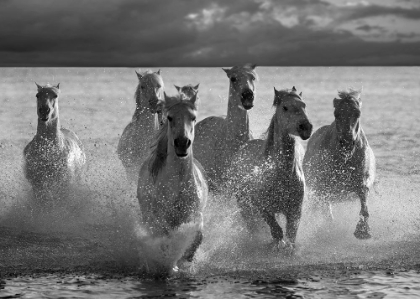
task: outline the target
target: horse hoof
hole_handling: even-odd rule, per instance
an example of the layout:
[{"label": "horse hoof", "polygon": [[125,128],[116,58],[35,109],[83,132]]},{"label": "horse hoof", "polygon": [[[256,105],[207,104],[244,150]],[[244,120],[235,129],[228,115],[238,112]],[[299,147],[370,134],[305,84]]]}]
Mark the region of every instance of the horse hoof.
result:
[{"label": "horse hoof", "polygon": [[356,227],[356,229],[354,233],[354,236],[358,239],[367,239],[371,238],[370,229],[369,224],[364,221],[359,221]]},{"label": "horse hoof", "polygon": [[288,241],[281,240],[279,241],[274,241],[273,244],[273,251],[278,252],[276,253],[281,253],[288,256],[291,255],[293,255],[295,251],[295,244]]}]

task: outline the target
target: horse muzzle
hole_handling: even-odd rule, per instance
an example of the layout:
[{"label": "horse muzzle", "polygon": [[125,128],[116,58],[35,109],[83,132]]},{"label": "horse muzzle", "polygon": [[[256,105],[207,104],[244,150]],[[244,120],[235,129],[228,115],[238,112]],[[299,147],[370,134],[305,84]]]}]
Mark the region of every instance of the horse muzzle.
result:
[{"label": "horse muzzle", "polygon": [[306,123],[301,123],[298,127],[298,133],[302,140],[306,140],[310,138],[312,133],[313,125],[309,122],[304,122]]},{"label": "horse muzzle", "polygon": [[156,113],[161,109],[158,104],[159,102],[157,97],[152,97],[154,98],[149,99],[149,109],[152,114]]},{"label": "horse muzzle", "polygon": [[355,148],[355,142],[354,140],[340,139],[339,138],[340,150],[340,155],[347,160],[348,159],[353,155]]},{"label": "horse muzzle", "polygon": [[253,108],[254,104],[253,106],[254,97],[254,93],[252,90],[248,89],[241,94],[241,101],[242,105],[245,110],[249,110]]},{"label": "horse muzzle", "polygon": [[188,150],[192,143],[190,139],[185,137],[183,138],[178,138],[174,140],[174,146],[176,155],[181,158],[184,158],[188,156]]},{"label": "horse muzzle", "polygon": [[49,120],[50,108],[46,107],[48,108],[39,108],[38,111],[38,116],[41,121],[46,122]]}]

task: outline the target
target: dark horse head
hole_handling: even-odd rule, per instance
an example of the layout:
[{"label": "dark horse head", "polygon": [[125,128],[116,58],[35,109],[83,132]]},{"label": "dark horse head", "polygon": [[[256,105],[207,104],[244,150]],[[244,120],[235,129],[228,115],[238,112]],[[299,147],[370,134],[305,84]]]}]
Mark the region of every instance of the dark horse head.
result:
[{"label": "dark horse head", "polygon": [[223,69],[226,73],[230,81],[230,87],[231,97],[236,99],[240,99],[240,103],[234,103],[242,109],[249,110],[254,106],[255,88],[255,81],[259,78],[255,70],[256,65],[252,64],[247,64],[243,66],[235,66],[230,69]]},{"label": "dark horse head", "polygon": [[338,144],[340,155],[346,158],[350,157],[353,153],[355,148],[355,144],[360,131],[361,101],[360,96],[361,92],[350,89],[347,91],[339,91],[339,98],[335,98],[333,101],[334,107],[335,127],[337,134]]},{"label": "dark horse head", "polygon": [[47,123],[52,120],[58,118],[58,99],[60,91],[58,83],[56,86],[47,85],[43,86],[37,84],[37,92],[36,96],[37,100],[37,112],[38,118],[41,122]]},{"label": "dark horse head", "polygon": [[302,93],[298,94],[296,89],[293,85],[293,89],[286,89],[278,91],[274,88],[275,95],[273,104],[276,108],[277,121],[281,129],[289,134],[298,136],[302,138],[302,140],[306,140],[311,137],[313,127],[306,113],[306,105],[303,100]]}]

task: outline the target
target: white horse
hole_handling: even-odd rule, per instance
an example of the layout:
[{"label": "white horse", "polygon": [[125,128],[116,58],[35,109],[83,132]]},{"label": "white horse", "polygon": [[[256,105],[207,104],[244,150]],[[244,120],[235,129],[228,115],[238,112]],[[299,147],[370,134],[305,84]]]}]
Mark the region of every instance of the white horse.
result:
[{"label": "white horse", "polygon": [[339,93],[339,99],[335,98],[333,102],[335,119],[333,123],[319,128],[309,140],[303,165],[308,185],[318,199],[329,207],[330,216],[332,220],[331,202],[345,200],[346,195],[353,192],[359,197],[361,202],[360,219],[354,232],[355,238],[366,239],[371,237],[368,222],[369,215],[367,205],[367,197],[375,179],[376,164],[374,154],[368,143],[367,139],[360,123],[361,109],[362,102],[360,96],[361,92],[350,89]]},{"label": "white horse", "polygon": [[155,133],[159,128],[159,117],[162,115],[158,108],[158,102],[162,97],[164,85],[159,69],[158,72],[147,71],[141,74],[136,72],[139,82],[135,93],[136,105],[135,111],[131,121],[125,128],[118,143],[117,151],[119,158],[126,170],[128,179],[137,183],[139,169],[142,163],[150,151],[150,147]]},{"label": "white horse", "polygon": [[168,236],[185,223],[197,223],[197,231],[191,246],[183,253],[183,260],[191,261],[202,240],[203,212],[208,197],[208,189],[204,171],[198,161],[194,159],[192,147],[194,140],[194,126],[196,118],[196,104],[197,94],[190,99],[186,99],[180,95],[168,98],[165,93],[163,105],[163,111],[167,118],[160,130],[156,143],[150,157],[145,160],[140,170],[138,184],[137,195],[141,210],[143,226],[147,229],[148,233],[155,238]]},{"label": "white horse", "polygon": [[305,140],[310,137],[312,130],[312,125],[308,118],[305,109],[307,105],[303,102],[302,93],[298,94],[294,86],[293,88],[278,91],[274,89],[275,96],[273,104],[276,109],[268,128],[266,140],[258,139],[250,140],[246,145],[242,147],[233,163],[233,169],[232,176],[235,182],[236,196],[241,213],[250,232],[255,230],[255,219],[263,218],[270,228],[272,237],[276,246],[285,247],[284,234],[275,217],[278,212],[285,215],[287,221],[286,232],[288,243],[292,248],[295,241],[300,220],[302,207],[305,191],[305,181],[302,169],[302,161],[304,153],[303,146],[297,141],[297,136]]},{"label": "white horse", "polygon": [[219,189],[224,179],[223,175],[230,165],[231,160],[240,147],[252,138],[249,126],[248,110],[252,108],[254,104],[255,88],[255,82],[258,77],[255,71],[255,65],[248,64],[244,66],[235,66],[230,69],[223,69],[226,73],[230,81],[227,117],[219,117],[213,116],[205,118],[196,125],[196,140],[194,144],[194,152],[197,159],[203,166],[206,171],[209,178],[210,187],[212,190]]},{"label": "white horse", "polygon": [[70,186],[77,181],[86,162],[86,158],[83,147],[81,142],[74,132],[60,126],[58,103],[58,98],[60,93],[59,84],[55,86],[47,85],[43,86],[37,85],[38,91],[36,95],[37,99],[37,113],[38,117],[37,132],[34,138],[24,149],[24,173],[26,178],[30,183],[33,189],[35,197],[38,203],[50,205],[57,197],[65,196]]}]

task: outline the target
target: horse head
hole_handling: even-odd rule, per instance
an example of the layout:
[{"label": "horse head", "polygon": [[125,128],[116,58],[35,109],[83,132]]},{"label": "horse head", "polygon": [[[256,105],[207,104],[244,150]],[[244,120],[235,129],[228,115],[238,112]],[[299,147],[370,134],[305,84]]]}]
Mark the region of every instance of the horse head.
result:
[{"label": "horse head", "polygon": [[138,87],[136,91],[136,102],[138,107],[144,106],[148,108],[152,114],[158,112],[158,103],[162,96],[164,85],[160,72],[160,69],[156,72],[148,71],[141,73],[136,72],[139,82]]},{"label": "horse head", "polygon": [[256,64],[247,64],[243,66],[235,66],[230,69],[223,69],[226,73],[230,81],[230,94],[236,99],[240,99],[240,104],[238,101],[237,105],[242,109],[249,110],[255,105],[253,104],[255,93],[255,81],[259,78],[255,70]]},{"label": "horse head", "polygon": [[306,113],[306,105],[303,100],[302,96],[302,92],[298,94],[296,88],[293,86],[290,90],[286,89],[278,91],[274,88],[275,95],[273,104],[276,108],[276,115],[278,123],[280,128],[285,131],[292,135],[298,136],[302,138],[302,140],[307,140],[311,136],[313,127]]},{"label": "horse head", "polygon": [[340,91],[338,100],[336,97],[333,101],[334,108],[335,125],[341,154],[346,157],[351,156],[354,151],[356,140],[359,134],[360,128],[361,104],[360,91],[349,89],[349,91]]},{"label": "horse head", "polygon": [[181,87],[176,85],[174,85],[177,90],[179,94],[184,95],[188,98],[192,98],[194,95],[198,93],[199,84],[195,85],[197,86],[193,86],[190,84],[186,85]]},{"label": "horse head", "polygon": [[192,153],[192,144],[194,140],[194,128],[196,120],[197,106],[196,107],[197,94],[195,94],[189,99],[181,95],[179,95],[172,97],[168,97],[164,92],[164,101],[163,105],[165,114],[167,118],[168,130],[168,144],[173,147],[176,155],[181,158],[184,158],[188,156]]},{"label": "horse head", "polygon": [[35,83],[37,86],[37,92],[36,96],[37,100],[37,113],[39,120],[46,123],[58,117],[58,99],[60,91],[59,84],[52,86],[48,84],[44,86],[38,85],[40,84]]}]

